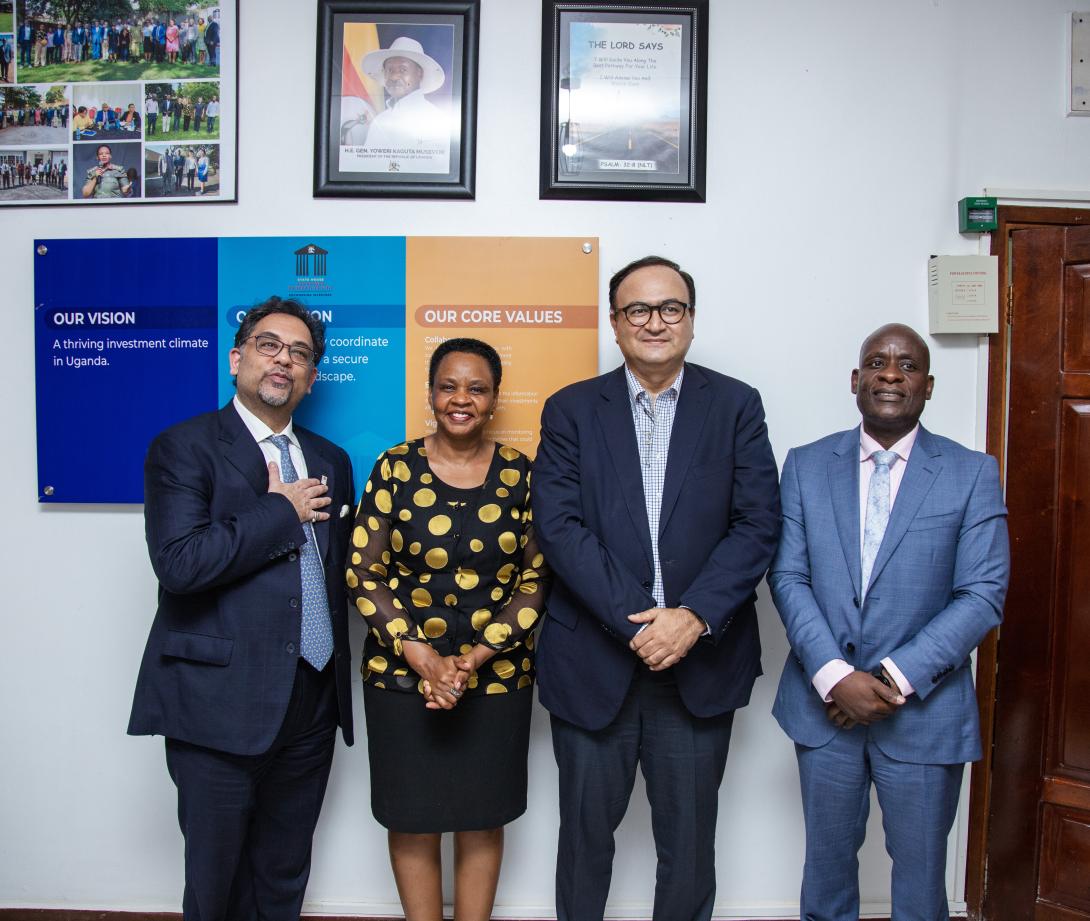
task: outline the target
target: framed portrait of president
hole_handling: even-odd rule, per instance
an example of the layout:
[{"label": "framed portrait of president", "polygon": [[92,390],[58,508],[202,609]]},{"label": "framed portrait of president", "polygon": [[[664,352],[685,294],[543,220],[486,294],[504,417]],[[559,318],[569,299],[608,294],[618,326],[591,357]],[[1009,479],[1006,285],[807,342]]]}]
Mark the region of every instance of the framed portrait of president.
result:
[{"label": "framed portrait of president", "polygon": [[635,3],[624,0],[543,0],[540,198],[703,202],[705,198],[708,22],[709,0],[645,0]]},{"label": "framed portrait of president", "polygon": [[480,0],[319,0],[314,197],[474,198],[477,70]]}]

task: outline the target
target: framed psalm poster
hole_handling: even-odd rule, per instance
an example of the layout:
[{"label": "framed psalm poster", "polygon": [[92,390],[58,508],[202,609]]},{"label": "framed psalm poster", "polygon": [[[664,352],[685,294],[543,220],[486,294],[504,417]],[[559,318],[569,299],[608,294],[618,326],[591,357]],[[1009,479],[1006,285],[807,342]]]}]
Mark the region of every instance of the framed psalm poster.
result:
[{"label": "framed psalm poster", "polygon": [[541,155],[540,198],[666,201],[701,201],[705,200],[708,14],[708,0],[648,0],[639,4],[614,0],[579,2],[543,0]]},{"label": "framed psalm poster", "polygon": [[10,62],[0,87],[0,206],[77,204],[88,207],[137,203],[237,202],[237,98],[238,0],[216,3],[204,0],[15,0],[11,34],[0,33],[0,72],[6,57]]},{"label": "framed psalm poster", "polygon": [[480,0],[319,0],[314,196],[319,197],[474,198],[478,31]]}]

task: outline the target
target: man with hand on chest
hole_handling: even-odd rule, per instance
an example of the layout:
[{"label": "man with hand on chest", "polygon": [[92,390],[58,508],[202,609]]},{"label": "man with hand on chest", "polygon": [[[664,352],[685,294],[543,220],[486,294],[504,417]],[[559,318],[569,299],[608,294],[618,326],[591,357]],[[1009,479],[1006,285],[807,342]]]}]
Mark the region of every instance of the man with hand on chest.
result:
[{"label": "man with hand on chest", "polygon": [[176,424],[153,439],[145,465],[145,527],[151,561],[160,584],[159,602],[138,677],[128,733],[164,735],[168,770],[178,789],[178,818],[185,841],[185,921],[298,920],[310,868],[311,843],[328,779],[338,725],[347,744],[352,743],[347,616],[344,569],[354,496],[350,460],[338,446],[292,423],[292,412],[311,390],[324,349],[324,327],[299,303],[274,297],[245,314],[228,357],[238,393],[223,409]]}]

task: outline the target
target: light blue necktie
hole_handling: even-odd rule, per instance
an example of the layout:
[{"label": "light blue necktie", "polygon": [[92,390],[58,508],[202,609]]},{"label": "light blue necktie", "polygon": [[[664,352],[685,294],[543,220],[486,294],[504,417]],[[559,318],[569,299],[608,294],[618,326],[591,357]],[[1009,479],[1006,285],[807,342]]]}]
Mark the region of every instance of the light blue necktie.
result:
[{"label": "light blue necktie", "polygon": [[869,482],[862,549],[861,568],[862,594],[866,595],[873,566],[887,526],[890,514],[890,468],[899,456],[894,451],[876,451],[869,457],[874,463],[874,470]]},{"label": "light blue necktie", "polygon": [[[302,620],[300,649],[302,657],[316,669],[321,671],[330,659],[333,649],[333,641],[324,572],[319,556],[313,523],[307,523],[308,540],[300,548],[300,561],[302,581]],[[289,451],[289,438],[284,435],[275,435],[268,438],[279,450],[281,457],[281,480],[289,484],[299,479]]]}]

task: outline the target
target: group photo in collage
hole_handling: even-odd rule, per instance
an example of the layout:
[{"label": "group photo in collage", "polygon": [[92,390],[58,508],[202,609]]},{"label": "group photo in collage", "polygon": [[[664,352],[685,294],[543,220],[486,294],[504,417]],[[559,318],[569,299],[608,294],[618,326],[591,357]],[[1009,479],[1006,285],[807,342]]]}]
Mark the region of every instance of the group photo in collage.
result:
[{"label": "group photo in collage", "polygon": [[226,35],[220,4],[186,0],[0,0],[0,204],[215,197],[220,195],[221,75],[225,38],[233,62],[235,35]]}]

